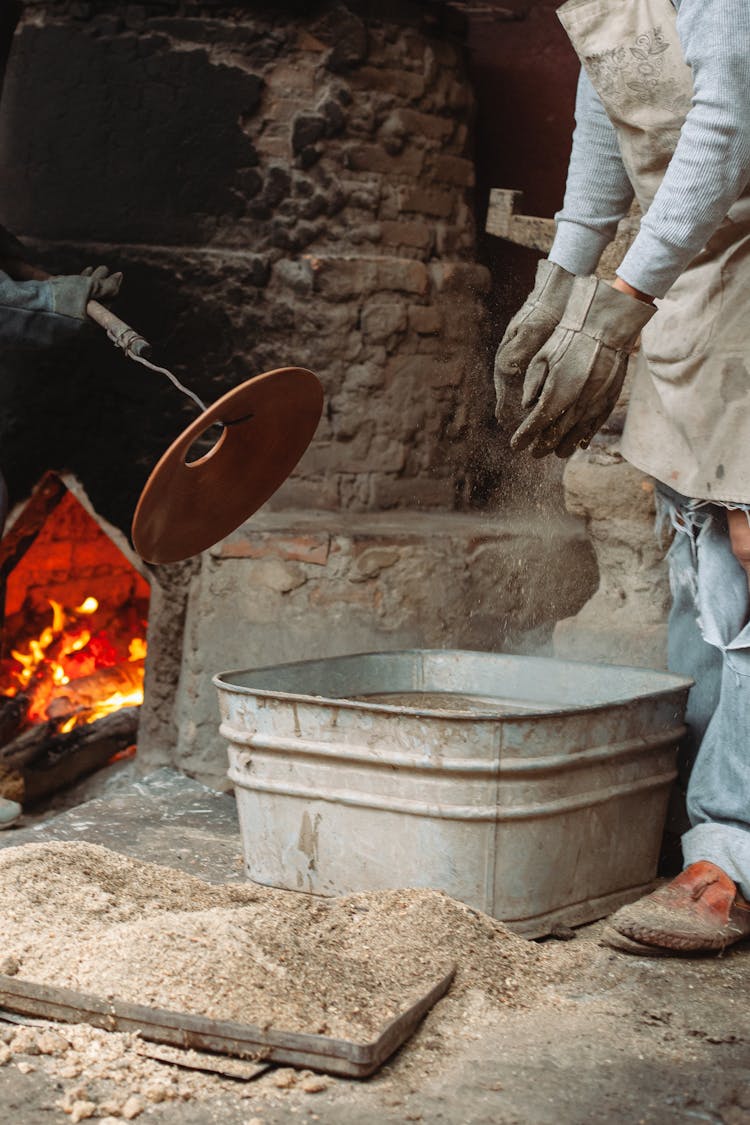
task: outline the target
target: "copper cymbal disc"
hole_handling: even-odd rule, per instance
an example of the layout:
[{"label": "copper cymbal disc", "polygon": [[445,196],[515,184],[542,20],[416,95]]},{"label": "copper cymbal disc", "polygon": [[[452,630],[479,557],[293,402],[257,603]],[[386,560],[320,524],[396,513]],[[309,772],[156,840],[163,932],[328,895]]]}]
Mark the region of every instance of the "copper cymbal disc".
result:
[{"label": "copper cymbal disc", "polygon": [[[132,525],[132,540],[142,559],[154,563],[171,563],[194,556],[226,537],[263,505],[288,477],[311,442],[323,410],[323,390],[315,374],[300,368],[283,368],[261,374],[234,388],[198,417],[171,445],[152,471],[138,501]],[[216,422],[226,424],[214,446],[200,459],[187,462],[189,451],[199,437]]]}]

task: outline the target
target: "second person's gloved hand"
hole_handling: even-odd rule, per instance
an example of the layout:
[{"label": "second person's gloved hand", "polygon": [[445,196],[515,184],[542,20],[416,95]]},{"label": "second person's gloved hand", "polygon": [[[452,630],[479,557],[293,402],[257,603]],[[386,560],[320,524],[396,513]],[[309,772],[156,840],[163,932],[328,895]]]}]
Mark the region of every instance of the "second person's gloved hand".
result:
[{"label": "second person's gloved hand", "polygon": [[122,279],[122,273],[110,274],[106,267],[99,267],[78,275],[66,275],[51,277],[36,269],[28,280],[17,280],[0,270],[0,346],[16,349],[48,347],[69,340],[83,328],[87,318],[86,307],[91,299],[107,301],[117,296]]},{"label": "second person's gloved hand", "polygon": [[115,298],[119,291],[123,276],[121,272],[110,274],[106,266],[88,267],[82,271],[81,275],[64,275],[50,278],[49,283],[52,293],[52,311],[56,314],[82,320],[86,319],[86,306],[91,299],[106,302]]},{"label": "second person's gloved hand", "polygon": [[559,323],[529,364],[524,385],[524,405],[531,410],[511,439],[511,447],[516,451],[531,447],[532,455],[540,457],[553,452],[568,457],[578,445],[587,443],[613,410],[621,391],[627,369],[628,358],[635,346],[642,329],[656,312],[655,306],[615,289],[592,276],[574,278],[566,306]]},{"label": "second person's gloved hand", "polygon": [[500,420],[505,402],[508,378],[523,378],[530,362],[555,329],[564,311],[575,276],[546,258],[538,263],[534,288],[522,307],[510,321],[496,353],[494,369],[494,382],[496,394],[495,417]]},{"label": "second person's gloved hand", "polygon": [[122,271],[110,274],[108,267],[104,266],[86,267],[81,272],[81,276],[91,280],[91,288],[89,299],[107,302],[115,298],[119,292],[123,277]]}]

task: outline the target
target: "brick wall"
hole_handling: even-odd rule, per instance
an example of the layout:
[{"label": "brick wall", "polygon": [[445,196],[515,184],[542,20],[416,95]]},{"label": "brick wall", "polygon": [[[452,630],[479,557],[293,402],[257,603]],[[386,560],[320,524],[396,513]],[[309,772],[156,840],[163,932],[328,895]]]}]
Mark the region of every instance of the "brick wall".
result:
[{"label": "brick wall", "polygon": [[[326,413],[313,447],[274,505],[368,510],[395,507],[461,507],[472,492],[472,421],[487,412],[489,378],[481,348],[486,269],[474,263],[472,101],[461,41],[447,34],[436,5],[398,5],[400,20],[372,17],[373,4],[234,5],[70,3],[31,0],[15,39],[0,118],[4,171],[0,188],[0,215],[57,272],[102,260],[124,269],[127,279],[117,310],[152,339],[157,355],[209,401],[250,374],[285,364],[308,366],[319,374],[326,390]],[[5,358],[0,401],[2,460],[14,495],[24,494],[47,467],[74,469],[103,513],[124,527],[147,472],[162,448],[192,416],[190,404],[159,379],[128,364],[92,334],[91,340],[51,356]]]}]

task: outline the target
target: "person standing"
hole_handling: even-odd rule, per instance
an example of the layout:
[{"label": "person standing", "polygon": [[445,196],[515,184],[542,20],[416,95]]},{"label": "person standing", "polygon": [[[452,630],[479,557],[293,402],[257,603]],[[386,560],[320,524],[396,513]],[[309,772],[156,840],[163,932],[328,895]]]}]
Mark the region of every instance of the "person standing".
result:
[{"label": "person standing", "polygon": [[[672,882],[612,915],[603,938],[612,946],[637,953],[715,951],[750,936],[750,324],[747,287],[750,280],[750,4],[743,0],[569,0],[557,12],[582,63],[576,102],[576,123],[563,206],[549,258],[539,263],[534,291],[508,327],[496,355],[497,417],[502,414],[508,380],[523,378],[524,418],[510,441],[513,449],[566,457],[587,444],[612,412],[622,388],[629,357],[641,338],[622,446],[623,457],[656,480],[658,510],[676,529],[668,560],[673,599],[669,622],[669,667],[694,679],[686,719],[697,753],[688,785],[687,806],[691,827],[682,839],[685,868]],[[640,229],[611,286],[593,277],[598,260],[635,196],[643,213]]]}]

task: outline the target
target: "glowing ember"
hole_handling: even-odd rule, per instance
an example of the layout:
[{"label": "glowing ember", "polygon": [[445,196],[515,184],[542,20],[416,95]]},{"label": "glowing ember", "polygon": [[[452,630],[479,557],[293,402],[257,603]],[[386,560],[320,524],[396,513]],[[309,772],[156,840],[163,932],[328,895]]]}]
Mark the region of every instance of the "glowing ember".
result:
[{"label": "glowing ember", "polygon": [[129,660],[134,661],[145,660],[147,648],[145,639],[138,637],[132,639],[129,646]]},{"label": "glowing ember", "polygon": [[142,704],[146,650],[145,622],[132,617],[112,622],[95,597],[88,597],[79,605],[70,609],[53,600],[49,602],[52,620],[42,628],[38,636],[29,638],[11,650],[11,659],[0,665],[0,695],[12,697],[23,693],[29,700],[26,716],[28,724],[56,720],[62,733],[91,722],[122,708]]}]

